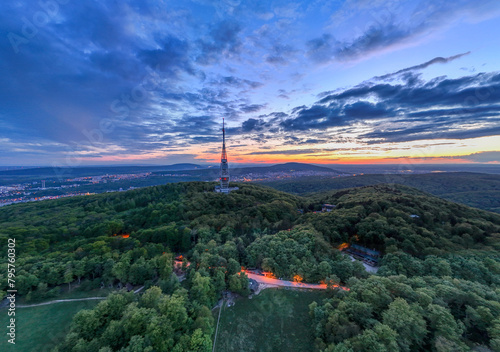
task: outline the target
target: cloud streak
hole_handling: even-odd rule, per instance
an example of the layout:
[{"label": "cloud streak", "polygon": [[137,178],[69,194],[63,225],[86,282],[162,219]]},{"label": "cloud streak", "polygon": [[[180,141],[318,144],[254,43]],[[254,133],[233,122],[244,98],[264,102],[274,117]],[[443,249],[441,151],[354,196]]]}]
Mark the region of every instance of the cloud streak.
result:
[{"label": "cloud streak", "polygon": [[375,76],[374,79],[380,80],[384,80],[410,72],[427,68],[431,65],[439,63],[440,64],[444,64],[470,54],[472,52],[468,51],[468,52],[463,53],[452,56],[445,58],[441,57],[437,57],[424,63],[406,68],[397,71],[392,73],[387,74],[380,76]]}]

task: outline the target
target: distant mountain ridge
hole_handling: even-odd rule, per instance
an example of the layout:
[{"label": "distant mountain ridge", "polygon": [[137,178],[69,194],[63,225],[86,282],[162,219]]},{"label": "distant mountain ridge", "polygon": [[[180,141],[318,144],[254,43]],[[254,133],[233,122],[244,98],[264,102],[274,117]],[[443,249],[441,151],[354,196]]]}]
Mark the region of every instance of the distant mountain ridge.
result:
[{"label": "distant mountain ridge", "polygon": [[26,169],[22,168],[6,170],[0,170],[0,176],[49,176],[53,177],[62,174],[75,177],[82,176],[92,176],[104,174],[114,174],[137,173],[163,171],[176,171],[191,170],[206,169],[209,167],[197,164],[187,163],[177,163],[179,164],[165,165],[137,166],[130,165],[126,166],[92,166],[70,167],[35,167]]},{"label": "distant mountain ridge", "polygon": [[339,171],[332,169],[328,167],[318,166],[310,164],[305,163],[293,162],[287,162],[289,163],[277,164],[269,166],[261,166],[238,168],[232,168],[233,172],[240,174],[254,172],[284,172],[305,171],[309,171],[326,172],[338,174],[340,173]]},{"label": "distant mountain ridge", "polygon": [[[218,168],[210,165],[204,165],[189,163],[178,163],[170,165],[153,165],[147,166],[143,165],[139,166],[130,165],[124,166],[92,166],[70,167],[43,167],[21,168],[5,170],[0,170],[0,176],[54,176],[60,173],[70,176],[90,176],[104,174],[136,173],[147,172],[174,171],[189,171],[212,170],[218,170]],[[305,163],[291,162],[281,164],[246,167],[234,167],[235,164],[230,165],[230,170],[237,173],[260,172],[282,172],[305,171],[317,171],[337,173],[340,172],[327,167],[323,167]]]},{"label": "distant mountain ridge", "polygon": [[385,183],[391,183],[409,186],[445,199],[481,209],[500,213],[500,175],[463,172],[445,172],[443,173],[413,174],[389,174],[383,175],[373,174],[333,178],[304,177],[292,180],[272,181],[263,181],[262,184],[285,192],[300,195],[308,195],[316,192],[320,194],[330,191],[355,187],[370,186]]}]

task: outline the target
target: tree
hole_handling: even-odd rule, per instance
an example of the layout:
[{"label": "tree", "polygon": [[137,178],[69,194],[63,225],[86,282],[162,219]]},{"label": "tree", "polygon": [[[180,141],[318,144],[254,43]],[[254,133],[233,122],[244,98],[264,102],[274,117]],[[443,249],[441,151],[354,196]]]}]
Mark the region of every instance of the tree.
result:
[{"label": "tree", "polygon": [[113,265],[112,270],[112,274],[123,284],[127,282],[128,278],[128,274],[130,269],[130,265],[128,259],[121,258],[123,259]]},{"label": "tree", "polygon": [[153,347],[148,345],[145,340],[146,339],[142,336],[136,335],[131,338],[128,345],[124,350],[124,352],[151,352],[153,351]]},{"label": "tree", "polygon": [[193,279],[192,286],[190,291],[194,299],[203,305],[210,306],[214,299],[214,294],[213,289],[210,282],[210,277],[204,277],[198,272],[196,272]]},{"label": "tree", "polygon": [[164,296],[161,289],[157,286],[153,286],[145,291],[143,295],[141,296],[140,301],[142,307],[157,309],[159,305],[160,301]]},{"label": "tree", "polygon": [[201,329],[203,333],[212,336],[214,329],[215,321],[212,313],[210,309],[206,306],[202,306],[201,308],[197,310],[196,314],[196,318],[193,324],[193,329]]},{"label": "tree", "polygon": [[64,283],[67,283],[69,287],[70,292],[71,290],[71,283],[73,280],[74,276],[72,263],[70,262],[68,262],[67,266],[66,264],[66,269],[64,273]]},{"label": "tree", "polygon": [[72,324],[72,331],[78,334],[78,336],[88,341],[94,339],[98,331],[98,328],[101,327],[104,322],[100,320],[96,310],[81,310],[74,316]]},{"label": "tree", "polygon": [[240,274],[234,274],[230,276],[229,281],[229,289],[234,292],[243,295],[248,295],[249,293],[249,282],[248,278],[246,274],[242,272],[238,273]]},{"label": "tree", "polygon": [[203,333],[201,329],[196,329],[198,330],[195,330],[191,338],[190,345],[190,351],[195,352],[210,352],[212,349],[212,343],[211,339],[209,335]]},{"label": "tree", "polygon": [[399,348],[396,341],[398,334],[388,326],[383,324],[377,324],[373,329],[369,329],[365,330],[361,335],[352,342],[353,350],[361,352],[398,352]]},{"label": "tree", "polygon": [[168,319],[171,325],[174,330],[179,330],[183,329],[188,319],[188,315],[186,307],[187,302],[185,297],[183,295],[176,292],[171,296],[163,296],[160,304],[159,305],[160,312]]},{"label": "tree", "polygon": [[409,351],[417,348],[423,344],[423,339],[427,333],[426,324],[421,314],[416,311],[417,307],[409,305],[407,301],[401,298],[396,298],[389,306],[388,310],[387,310],[382,313],[383,319],[383,323],[398,333],[397,342],[402,351]]},{"label": "tree", "polygon": [[78,280],[78,284],[80,285],[81,281],[81,277],[85,275],[86,259],[81,259],[83,260],[73,262],[74,264],[73,274],[77,276]]},{"label": "tree", "polygon": [[212,286],[214,287],[214,291],[218,294],[223,291],[226,287],[225,278],[224,268],[222,267],[217,267],[213,275],[212,280]]},{"label": "tree", "polygon": [[152,279],[153,275],[153,271],[152,265],[153,263],[149,261],[147,263],[144,257],[140,257],[135,263],[131,265],[129,270],[128,277],[128,281],[134,285],[138,284],[142,284],[146,281]]},{"label": "tree", "polygon": [[318,266],[318,270],[319,274],[323,280],[324,279],[327,278],[331,273],[332,269],[330,264],[328,262],[324,261],[322,261]]},{"label": "tree", "polygon": [[228,261],[227,273],[228,275],[232,275],[237,273],[241,271],[241,268],[240,263],[238,263],[235,259],[231,258]]},{"label": "tree", "polygon": [[158,262],[159,277],[165,280],[169,279],[172,274],[173,270],[173,263],[172,254],[170,253],[165,253],[159,257]]},{"label": "tree", "polygon": [[465,350],[466,346],[462,344],[460,340],[463,333],[463,325],[459,326],[450,312],[444,307],[435,304],[431,304],[426,309],[427,313],[426,316],[430,322],[429,327],[434,336],[434,341],[435,346],[440,344],[445,345],[445,340],[454,345],[454,350]]},{"label": "tree", "polygon": [[175,332],[168,318],[164,316],[154,316],[148,326],[146,334],[145,334],[150,341],[154,351],[161,352],[171,352],[175,342]]}]

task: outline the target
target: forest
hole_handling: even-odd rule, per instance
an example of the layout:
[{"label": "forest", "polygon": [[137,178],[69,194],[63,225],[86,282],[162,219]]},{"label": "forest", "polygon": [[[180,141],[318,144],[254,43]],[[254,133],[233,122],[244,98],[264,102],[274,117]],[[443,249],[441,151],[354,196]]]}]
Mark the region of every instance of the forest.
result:
[{"label": "forest", "polygon": [[[70,332],[54,351],[211,351],[215,325],[211,310],[227,289],[244,297],[249,294],[248,280],[241,267],[260,268],[286,280],[298,275],[306,282],[334,282],[348,286],[349,291],[330,289],[328,299],[311,304],[310,313],[315,329],[315,351],[467,351],[478,346],[495,351],[500,351],[500,215],[448,201],[406,186],[385,184],[324,192],[304,197],[249,183],[234,184],[240,189],[227,194],[214,193],[214,182],[184,182],[121,192],[12,205],[0,209],[0,237],[3,253],[7,253],[7,238],[16,238],[16,289],[30,303],[59,296],[62,289],[116,288],[115,292],[91,310],[82,310],[74,317]],[[377,275],[369,274],[360,262],[352,260],[336,248],[345,243],[357,244],[380,251],[383,257]],[[181,282],[174,273],[174,256],[184,257],[185,280]],[[2,260],[0,267],[0,293],[3,297],[7,288],[7,260]],[[135,295],[123,288],[128,285],[145,287],[142,294]],[[325,202],[336,206],[330,213],[320,211]]]},{"label": "forest", "polygon": [[440,173],[414,174],[362,174],[346,177],[303,177],[295,179],[272,181],[263,181],[259,183],[279,190],[299,195],[309,195],[319,192],[329,191],[335,189],[341,189],[374,185],[388,183],[394,183],[409,186],[451,201],[486,210],[500,213],[500,175],[494,174],[463,172],[444,172]]}]

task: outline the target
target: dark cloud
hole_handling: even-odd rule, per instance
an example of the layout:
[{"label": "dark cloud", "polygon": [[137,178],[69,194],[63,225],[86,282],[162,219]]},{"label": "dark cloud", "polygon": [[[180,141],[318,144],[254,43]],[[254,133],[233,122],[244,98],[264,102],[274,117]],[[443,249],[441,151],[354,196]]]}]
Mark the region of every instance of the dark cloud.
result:
[{"label": "dark cloud", "polygon": [[406,28],[401,28],[392,23],[388,22],[383,25],[372,26],[360,36],[349,42],[343,42],[335,40],[333,36],[326,33],[319,37],[311,40],[306,43],[307,49],[307,54],[313,61],[321,63],[333,60],[344,61],[355,59],[367,54],[389,46],[399,42],[404,39],[409,37],[413,34],[411,30]]},{"label": "dark cloud", "polygon": [[370,53],[395,44],[400,42],[404,39],[411,37],[414,33],[410,28],[402,28],[392,23],[388,23],[381,26],[372,26],[362,35],[351,42],[338,43],[335,48],[334,57],[338,60],[342,61],[356,59],[367,53]]},{"label": "dark cloud", "polygon": [[299,51],[291,46],[289,45],[279,43],[275,43],[269,50],[270,54],[266,58],[266,62],[276,65],[284,65],[288,63]]},{"label": "dark cloud", "polygon": [[241,42],[238,36],[239,32],[242,30],[241,26],[237,21],[231,20],[225,20],[214,25],[210,31],[208,38],[199,40],[199,46],[201,52],[196,61],[200,64],[207,65],[215,63],[221,55],[224,56],[231,56],[239,53]]},{"label": "dark cloud", "polygon": [[[366,82],[356,87],[328,94],[311,107],[301,106],[293,108],[291,116],[278,122],[285,131],[293,132],[310,131],[324,131],[330,128],[338,128],[342,126],[353,126],[360,123],[365,125],[369,120],[376,121],[371,131],[362,134],[357,137],[371,144],[393,142],[400,142],[431,139],[463,139],[497,135],[500,134],[500,73],[481,73],[475,75],[452,79],[440,77],[427,82],[421,81],[413,85]],[[287,144],[298,143],[294,141]]]},{"label": "dark cloud", "polygon": [[258,151],[245,154],[247,155],[293,155],[310,154],[319,152],[321,150],[309,149],[303,149],[301,150],[282,150],[262,151]]},{"label": "dark cloud", "polygon": [[242,104],[241,106],[240,104],[240,110],[244,112],[245,113],[251,113],[259,111],[264,108],[265,108],[267,104],[256,104],[246,105]]},{"label": "dark cloud", "polygon": [[[332,30],[306,42],[307,52],[308,57],[315,62],[346,61],[364,59],[375,53],[387,52],[419,41],[430,33],[435,33],[446,28],[452,23],[466,19],[472,22],[498,14],[499,6],[498,1],[492,0],[487,0],[479,4],[471,0],[433,2],[429,1],[409,1],[404,0],[389,2],[370,2],[347,1],[340,4],[340,10],[336,13],[332,25],[339,31]],[[332,34],[339,32],[344,36],[335,39]],[[353,28],[348,30],[353,23]],[[362,26],[358,24],[364,22]],[[438,58],[438,62],[443,60]],[[349,34],[345,35],[346,30]]]},{"label": "dark cloud", "polygon": [[314,105],[309,108],[302,106],[294,109],[295,117],[281,122],[281,126],[288,130],[294,130],[303,131],[311,129],[325,129],[330,127],[346,125],[359,121],[384,117],[386,118],[394,115],[394,111],[389,108],[386,104],[380,103],[375,104],[365,101],[360,101],[350,104],[329,104],[328,106],[320,105]]},{"label": "dark cloud", "polygon": [[286,90],[282,89],[279,89],[278,92],[279,93],[278,97],[285,99],[290,99],[290,98]]},{"label": "dark cloud", "polygon": [[441,57],[437,57],[424,63],[399,70],[395,72],[379,76],[374,77],[373,79],[382,80],[398,76],[411,71],[420,70],[425,68],[431,65],[438,63],[442,64],[447,63],[467,55],[470,54],[470,51],[452,56],[445,58]]},{"label": "dark cloud", "polygon": [[329,140],[328,139],[308,138],[301,138],[293,136],[287,136],[285,137],[286,141],[282,144],[287,145],[306,145],[317,144],[321,144],[329,142]]},{"label": "dark cloud", "polygon": [[457,158],[469,160],[475,162],[499,162],[500,164],[500,151],[490,151],[488,152],[482,152],[474,153],[469,155],[457,157]]},{"label": "dark cloud", "polygon": [[193,75],[195,74],[195,70],[191,63],[189,56],[189,42],[170,35],[161,39],[158,43],[160,47],[159,49],[149,50],[141,50],[138,55],[142,62],[148,65],[153,69],[169,73],[169,76],[177,76],[179,71]]},{"label": "dark cloud", "polygon": [[317,62],[325,62],[331,60],[335,53],[334,45],[334,41],[332,36],[328,34],[324,34],[320,37],[311,40],[306,43],[307,49],[307,55],[312,59]]},{"label": "dark cloud", "polygon": [[344,106],[344,114],[346,118],[351,119],[360,119],[358,118],[366,119],[375,118],[383,116],[385,117],[389,117],[393,114],[384,103],[380,103],[374,104],[367,102],[362,101],[350,104]]},{"label": "dark cloud", "polygon": [[[256,130],[257,126],[261,124],[261,121],[252,118],[242,123],[242,131],[245,132],[249,132],[255,130]],[[261,129],[260,127],[259,129]]]},{"label": "dark cloud", "polygon": [[268,132],[272,132],[271,128],[276,120],[271,120],[267,121],[263,119],[259,118],[260,119],[250,118],[242,123],[242,125],[241,129],[237,129],[233,132],[236,133],[254,133],[266,131]]},{"label": "dark cloud", "polygon": [[439,77],[417,87],[410,87],[401,85],[381,84],[366,84],[334,94],[328,95],[318,102],[322,104],[332,102],[345,101],[351,99],[358,99],[371,97],[386,102],[389,98],[391,105],[406,106],[404,107],[422,108],[432,106],[461,106],[465,109],[471,107],[500,102],[500,86],[497,82],[500,73],[481,73],[474,76],[468,76],[455,79],[448,79],[445,77]]},{"label": "dark cloud", "polygon": [[366,143],[372,144],[392,142],[404,142],[420,140],[458,139],[460,140],[474,138],[498,135],[500,134],[500,119],[497,119],[491,127],[481,128],[469,126],[469,127],[456,130],[451,129],[448,123],[432,123],[405,129],[397,130],[376,131],[360,135],[359,137],[362,138],[369,139]]},{"label": "dark cloud", "polygon": [[256,89],[264,85],[260,82],[243,79],[233,76],[224,76],[226,77],[221,77],[213,80],[209,83],[213,85],[225,86],[229,86],[239,88],[251,88]]}]

